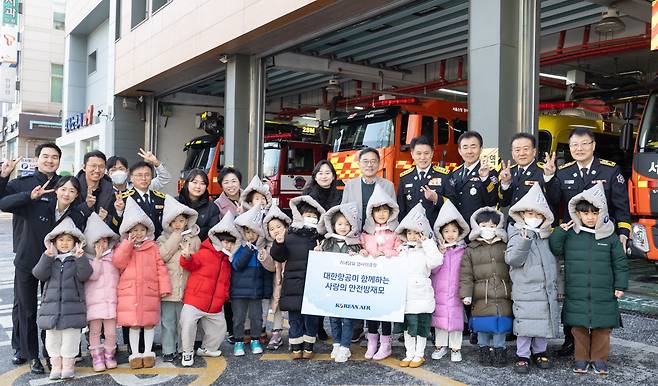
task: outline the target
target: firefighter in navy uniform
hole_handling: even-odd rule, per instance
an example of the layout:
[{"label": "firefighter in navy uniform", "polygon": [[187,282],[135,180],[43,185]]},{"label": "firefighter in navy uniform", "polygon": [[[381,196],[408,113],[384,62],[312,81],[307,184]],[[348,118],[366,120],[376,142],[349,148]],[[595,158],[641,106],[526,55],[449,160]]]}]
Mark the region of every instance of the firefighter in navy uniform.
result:
[{"label": "firefighter in navy uniform", "polygon": [[425,209],[427,217],[431,224],[434,224],[445,197],[452,198],[454,192],[448,178],[449,173],[447,169],[439,166],[432,166],[433,149],[430,141],[425,136],[420,136],[413,139],[410,144],[412,157],[415,162],[415,167],[406,170],[401,173],[398,185],[397,200],[400,209],[399,216],[400,222],[414,206],[420,202]]},{"label": "firefighter in navy uniform", "polygon": [[[574,161],[562,165],[556,172],[555,161],[555,154],[547,157],[544,171],[547,181],[547,198],[550,204],[557,208],[563,208],[564,212],[562,218],[567,223],[570,219],[566,206],[573,197],[601,181],[604,188],[610,217],[615,223],[619,238],[625,250],[631,229],[631,221],[627,185],[618,165],[613,162],[595,157],[594,152],[596,144],[594,135],[590,129],[584,128],[576,128],[570,133],[569,140],[570,153]],[[574,344],[570,326],[564,326],[565,334],[565,341],[561,349],[558,353],[563,356],[571,355],[574,350]]]},{"label": "firefighter in navy uniform", "polygon": [[454,198],[453,202],[466,221],[470,223],[470,219],[472,215],[476,210],[485,206],[490,206],[495,207],[498,203],[498,176],[496,170],[491,170],[488,164],[481,162],[480,158],[482,147],[482,138],[479,133],[472,131],[466,131],[458,138],[458,150],[464,162],[450,173],[448,177],[450,183],[454,191]]},{"label": "firefighter in navy uniform", "polygon": [[[498,191],[499,207],[507,207],[516,204],[530,189],[535,184],[539,183],[546,196],[546,184],[547,178],[544,173],[544,164],[536,160],[537,153],[536,148],[536,141],[534,136],[528,133],[516,133],[511,140],[511,146],[512,156],[516,164],[508,163],[503,162],[499,176],[500,182]],[[510,216],[507,223],[514,223]],[[555,215],[555,207],[550,207]]]}]

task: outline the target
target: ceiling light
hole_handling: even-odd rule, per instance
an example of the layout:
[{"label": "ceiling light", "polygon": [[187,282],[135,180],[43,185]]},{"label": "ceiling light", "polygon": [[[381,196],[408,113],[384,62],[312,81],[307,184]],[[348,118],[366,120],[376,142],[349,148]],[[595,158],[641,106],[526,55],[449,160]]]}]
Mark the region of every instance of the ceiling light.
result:
[{"label": "ceiling light", "polygon": [[553,79],[565,81],[567,81],[567,77],[565,76],[551,74],[545,73],[539,73],[540,77],[548,78]]},{"label": "ceiling light", "polygon": [[601,21],[595,24],[594,25],[594,30],[599,34],[616,33],[621,32],[625,30],[625,23],[621,20],[619,11],[616,8],[608,7],[605,12],[603,12]]},{"label": "ceiling light", "polygon": [[462,91],[449,89],[441,88],[437,90],[437,91],[445,93],[457,95],[462,96],[468,96],[468,93]]}]

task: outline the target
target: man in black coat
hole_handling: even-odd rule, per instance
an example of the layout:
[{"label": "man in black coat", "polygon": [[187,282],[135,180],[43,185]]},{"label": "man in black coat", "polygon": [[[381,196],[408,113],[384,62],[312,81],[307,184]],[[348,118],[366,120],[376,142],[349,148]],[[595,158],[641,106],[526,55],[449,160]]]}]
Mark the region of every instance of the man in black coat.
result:
[{"label": "man in black coat", "polygon": [[448,177],[449,171],[441,166],[432,166],[433,150],[432,144],[427,137],[421,136],[412,139],[410,145],[411,154],[416,166],[401,172],[398,185],[397,200],[399,211],[398,218],[400,222],[416,204],[421,203],[425,209],[426,215],[431,225],[435,222],[445,197],[453,199],[454,193],[454,186],[450,184]]},{"label": "man in black coat", "polygon": [[[55,173],[60,166],[61,150],[55,143],[45,143],[36,147],[35,152],[37,159],[37,167],[33,175],[19,177],[9,182],[9,176],[20,159],[10,160],[5,160],[0,171],[0,198],[20,192],[31,192],[36,186],[44,186],[48,190],[54,187],[60,177]],[[12,348],[16,351],[11,363],[18,365],[26,362],[26,357],[20,348],[20,331],[18,309],[18,299],[14,295],[14,303],[12,311]],[[14,215],[12,223],[13,231],[13,242],[14,252],[18,252],[18,246],[24,233],[24,221],[21,217]],[[39,374],[44,372],[43,367],[39,361],[33,362],[32,372]],[[18,286],[22,284],[17,278],[15,272],[14,283],[14,293],[16,294],[19,290]]]},{"label": "man in black coat", "polygon": [[104,220],[106,220],[111,209],[113,208],[115,199],[114,190],[111,178],[105,174],[106,160],[105,154],[100,151],[96,150],[84,154],[84,161],[82,170],[76,175],[81,187],[81,191],[79,208],[88,216],[94,211]]}]

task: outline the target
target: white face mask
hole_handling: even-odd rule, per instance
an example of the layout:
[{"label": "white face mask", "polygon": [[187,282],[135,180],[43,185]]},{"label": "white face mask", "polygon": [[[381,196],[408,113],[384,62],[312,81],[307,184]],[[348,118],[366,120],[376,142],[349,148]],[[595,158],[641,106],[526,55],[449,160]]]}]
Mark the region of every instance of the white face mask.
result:
[{"label": "white face mask", "polygon": [[527,226],[532,229],[537,229],[540,227],[544,220],[543,220],[540,218],[531,218],[525,219],[524,217],[524,221]]},{"label": "white face mask", "polygon": [[458,244],[456,243],[458,242],[454,242],[450,243],[444,243],[443,245],[445,248],[452,247]]},{"label": "white face mask", "polygon": [[318,219],[313,217],[304,217],[303,220],[305,226],[312,227],[316,227],[318,223]]},{"label": "white face mask", "polygon": [[120,170],[115,170],[110,176],[114,185],[121,185],[125,183],[128,175],[126,171]]},{"label": "white face mask", "polygon": [[496,229],[494,228],[482,227],[481,229],[481,233],[480,237],[485,240],[489,240],[493,239],[496,235]]}]

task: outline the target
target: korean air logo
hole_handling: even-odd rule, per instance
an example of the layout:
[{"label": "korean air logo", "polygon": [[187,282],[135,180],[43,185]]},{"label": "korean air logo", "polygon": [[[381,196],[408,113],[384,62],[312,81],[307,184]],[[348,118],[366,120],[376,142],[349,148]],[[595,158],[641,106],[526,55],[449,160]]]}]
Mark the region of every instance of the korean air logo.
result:
[{"label": "korean air logo", "polygon": [[652,160],[651,165],[649,169],[649,172],[658,173],[658,162]]}]

